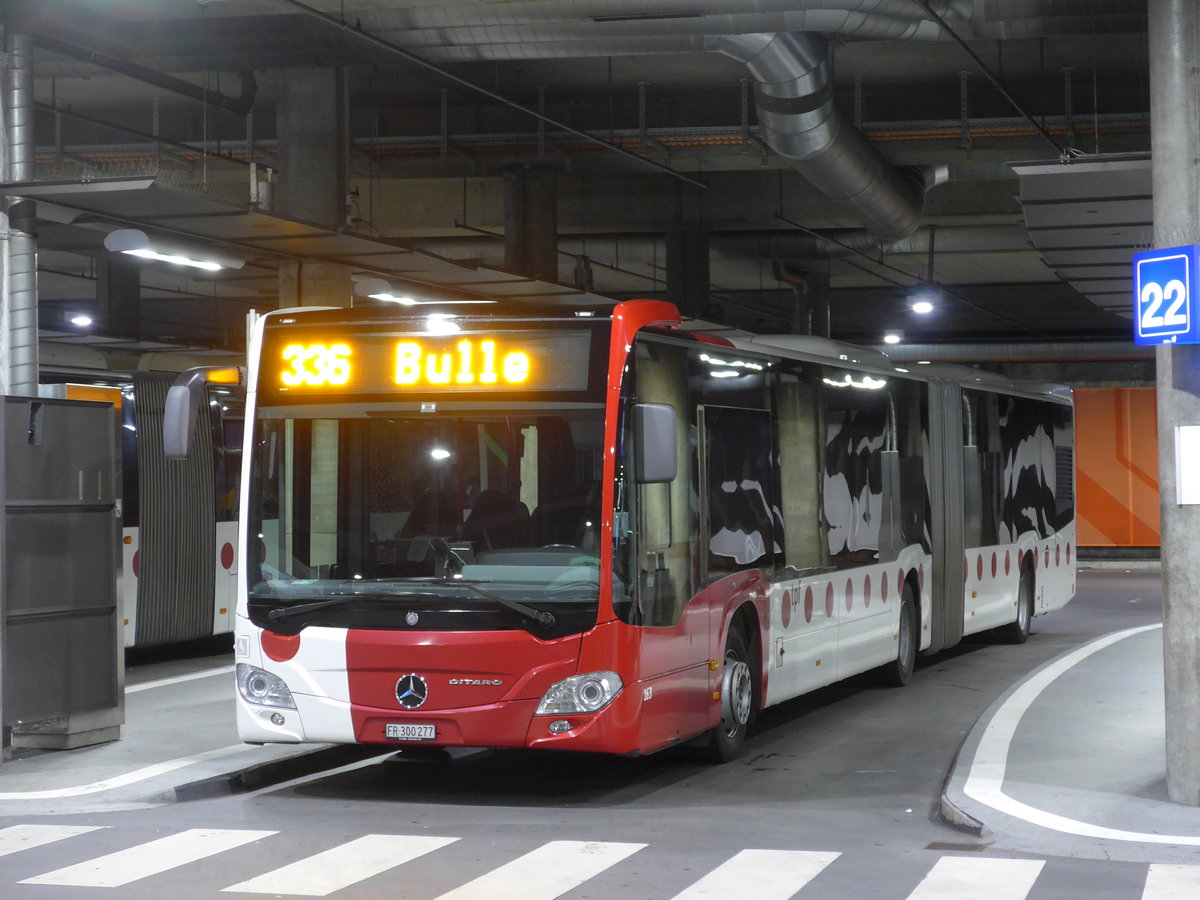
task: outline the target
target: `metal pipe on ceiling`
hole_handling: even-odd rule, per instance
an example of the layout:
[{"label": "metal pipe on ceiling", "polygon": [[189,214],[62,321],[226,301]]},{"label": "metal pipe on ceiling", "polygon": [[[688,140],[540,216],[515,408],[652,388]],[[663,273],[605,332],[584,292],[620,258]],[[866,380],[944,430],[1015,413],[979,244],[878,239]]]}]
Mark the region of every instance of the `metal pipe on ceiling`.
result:
[{"label": "metal pipe on ceiling", "polygon": [[241,84],[241,94],[237,99],[138,64],[77,46],[44,33],[38,33],[34,39],[37,45],[47,50],[104,68],[131,78],[201,102],[211,106],[241,115],[247,114],[253,107],[257,93],[257,84],[253,71],[238,72]]}]

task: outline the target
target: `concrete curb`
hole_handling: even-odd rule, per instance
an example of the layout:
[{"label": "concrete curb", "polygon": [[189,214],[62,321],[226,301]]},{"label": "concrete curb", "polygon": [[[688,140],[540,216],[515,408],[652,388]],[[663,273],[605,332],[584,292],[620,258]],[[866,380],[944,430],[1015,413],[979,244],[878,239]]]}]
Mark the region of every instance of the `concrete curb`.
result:
[{"label": "concrete curb", "polygon": [[249,792],[320,772],[333,769],[396,752],[394,747],[383,748],[377,745],[333,745],[254,765],[238,770],[178,785],[168,793],[168,798],[178,802],[184,802]]}]

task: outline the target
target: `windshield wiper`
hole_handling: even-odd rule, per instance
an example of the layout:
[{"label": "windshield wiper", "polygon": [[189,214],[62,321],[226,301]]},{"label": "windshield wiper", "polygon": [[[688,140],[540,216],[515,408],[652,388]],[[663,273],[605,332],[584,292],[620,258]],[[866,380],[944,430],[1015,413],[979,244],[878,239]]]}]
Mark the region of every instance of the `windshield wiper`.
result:
[{"label": "windshield wiper", "polygon": [[356,595],[344,595],[336,598],[276,608],[269,610],[266,617],[273,622],[279,622],[291,617],[334,606],[343,605],[360,598]]},{"label": "windshield wiper", "polygon": [[446,572],[445,579],[450,583],[465,587],[475,595],[507,608],[535,622],[545,628],[550,628],[555,624],[556,620],[552,613],[536,609],[521,602],[486,591],[473,582],[464,580],[458,574],[467,563],[448,543],[444,538],[434,537],[429,543],[444,565]]},{"label": "windshield wiper", "polygon": [[548,611],[538,610],[519,601],[489,592],[479,587],[473,582],[456,578],[450,583],[464,587],[477,596],[502,606],[530,619],[545,628],[551,628],[557,621],[553,614]]}]

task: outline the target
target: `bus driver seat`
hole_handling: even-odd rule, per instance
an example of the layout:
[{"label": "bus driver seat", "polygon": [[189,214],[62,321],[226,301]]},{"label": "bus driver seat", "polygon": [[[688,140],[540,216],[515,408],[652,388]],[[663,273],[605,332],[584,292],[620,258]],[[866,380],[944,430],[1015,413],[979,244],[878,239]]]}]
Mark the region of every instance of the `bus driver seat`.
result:
[{"label": "bus driver seat", "polygon": [[529,514],[524,504],[513,500],[501,490],[490,487],[481,493],[464,524],[462,534],[464,540],[473,541],[482,549],[491,549],[532,546],[532,532]]}]

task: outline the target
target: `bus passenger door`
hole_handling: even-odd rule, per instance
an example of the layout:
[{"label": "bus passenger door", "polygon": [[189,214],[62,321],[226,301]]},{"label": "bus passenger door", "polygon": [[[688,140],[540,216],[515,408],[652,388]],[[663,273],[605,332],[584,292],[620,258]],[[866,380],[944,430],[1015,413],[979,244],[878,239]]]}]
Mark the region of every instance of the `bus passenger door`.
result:
[{"label": "bus passenger door", "polygon": [[628,621],[639,629],[638,689],[644,698],[640,743],[646,749],[659,747],[704,730],[708,720],[708,620],[703,604],[695,599],[694,552],[696,533],[696,506],[694,498],[694,432],[689,410],[685,349],[640,338],[636,346],[638,401],[669,406],[674,412],[675,477],[670,481],[635,484],[632,518],[634,551],[631,578],[635,604]]}]

